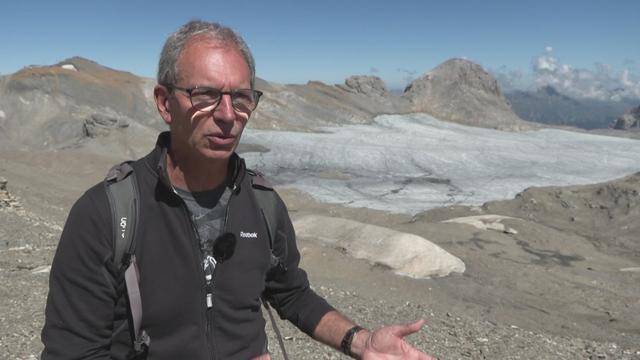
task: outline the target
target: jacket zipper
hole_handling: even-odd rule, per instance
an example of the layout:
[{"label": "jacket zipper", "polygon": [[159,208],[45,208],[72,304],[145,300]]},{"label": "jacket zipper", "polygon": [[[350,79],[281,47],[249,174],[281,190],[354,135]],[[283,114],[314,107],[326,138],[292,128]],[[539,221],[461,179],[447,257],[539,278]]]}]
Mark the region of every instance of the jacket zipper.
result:
[{"label": "jacket zipper", "polygon": [[[207,318],[207,335],[211,337],[212,333],[211,324],[213,320],[213,288],[216,283],[216,273],[215,268],[212,272],[211,281],[207,286],[208,291],[206,300],[207,304],[204,306],[209,306],[207,310],[209,310]],[[222,228],[221,234],[226,233],[227,229],[228,218],[230,205],[237,186],[234,184],[233,188],[230,195],[225,208],[225,215]],[[215,356],[212,356],[212,359],[215,359]]]},{"label": "jacket zipper", "polygon": [[186,204],[182,198],[172,186],[171,188],[173,192],[180,200],[188,221],[191,226],[191,229],[197,242],[195,243],[191,241],[193,249],[196,255],[196,257],[199,261],[197,266],[201,274],[200,278],[201,280],[201,289],[203,289],[204,306],[202,312],[206,322],[206,326],[205,330],[207,349],[208,354],[210,354],[209,358],[214,359],[212,346],[209,340],[212,332],[209,311],[211,308],[207,306],[207,298],[209,290],[209,286],[206,282],[206,275],[203,267],[202,260],[201,249],[195,244],[200,244],[200,237],[196,227],[190,215],[190,212]]},{"label": "jacket zipper", "polygon": [[[207,281],[207,276],[201,263],[199,263],[200,272],[202,273],[201,282],[205,291],[205,296],[203,313],[206,320],[206,327],[207,349],[211,359],[215,359],[214,353],[209,339],[212,335],[213,294],[213,287],[215,283],[215,268],[212,272],[211,277],[211,281]],[[190,224],[198,244],[199,244],[201,240],[195,224],[189,215],[189,211],[186,204],[173,187],[172,186],[173,193],[181,199],[183,207],[186,211],[186,215]],[[237,189],[237,185],[234,184],[225,209],[225,215],[221,233],[225,233],[227,230],[229,211],[231,200]],[[196,253],[199,259],[202,257],[201,250],[196,248]]]}]

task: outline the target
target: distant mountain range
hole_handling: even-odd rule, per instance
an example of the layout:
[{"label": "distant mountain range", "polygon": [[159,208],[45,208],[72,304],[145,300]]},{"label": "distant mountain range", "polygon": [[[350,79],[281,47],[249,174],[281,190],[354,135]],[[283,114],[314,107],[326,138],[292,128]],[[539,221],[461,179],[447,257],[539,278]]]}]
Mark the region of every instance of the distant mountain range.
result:
[{"label": "distant mountain range", "polygon": [[[106,67],[81,57],[74,57],[49,66],[28,66],[13,74],[0,77],[0,146],[16,145],[25,148],[45,148],[54,149],[100,142],[109,150],[118,151],[141,143],[138,139],[147,139],[166,127],[156,112],[153,96],[154,80]],[[369,124],[377,115],[391,114],[428,113],[440,119],[474,126],[510,130],[522,129],[529,126],[511,110],[496,81],[481,66],[462,59],[451,59],[414,81],[400,96],[389,93],[383,81],[376,76],[351,76],[344,84],[332,85],[311,81],[304,85],[283,85],[256,79],[256,87],[265,93],[248,126],[261,129],[305,131],[315,131],[327,126],[338,126],[344,124]],[[115,141],[120,142],[119,146],[110,146]]]},{"label": "distant mountain range", "polygon": [[[638,105],[638,101],[609,102],[571,99],[548,86],[532,93],[520,91],[503,94],[497,81],[479,65],[464,59],[453,59],[446,61],[415,80],[400,95],[390,93],[381,78],[373,76],[351,76],[344,84],[332,85],[311,81],[304,85],[284,85],[257,79],[256,87],[265,93],[249,124],[253,128],[278,130],[315,131],[327,126],[337,126],[345,124],[370,124],[377,115],[394,114],[426,113],[439,119],[473,126],[513,131],[536,127],[532,122],[574,126],[588,129],[609,127],[623,114]],[[140,139],[154,138],[154,134],[166,127],[159,117],[153,99],[154,79],[139,77],[130,73],[109,68],[80,57],[74,57],[49,66],[28,66],[13,74],[0,77],[0,146],[16,145],[25,148],[59,148],[80,146],[87,143],[101,143],[107,151],[134,151],[133,148],[147,146]],[[622,123],[619,128],[633,127],[635,113],[630,113]]]},{"label": "distant mountain range", "polygon": [[619,101],[606,101],[590,99],[575,99],[560,93],[554,87],[546,86],[534,91],[513,91],[505,94],[513,110],[520,118],[530,121],[546,124],[572,126],[585,129],[611,128],[618,118],[626,112],[640,104],[640,99],[623,99]]}]

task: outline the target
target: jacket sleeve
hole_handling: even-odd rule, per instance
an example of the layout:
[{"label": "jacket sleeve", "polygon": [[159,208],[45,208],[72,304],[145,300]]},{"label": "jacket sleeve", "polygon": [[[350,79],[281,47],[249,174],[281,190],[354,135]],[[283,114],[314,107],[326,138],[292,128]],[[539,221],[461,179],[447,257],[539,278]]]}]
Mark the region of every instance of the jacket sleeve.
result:
[{"label": "jacket sleeve", "polygon": [[111,217],[107,197],[102,184],[98,184],[84,194],[72,207],[61,236],[52,264],[49,282],[49,291],[45,312],[45,323],[41,334],[44,347],[41,359],[109,359],[116,301],[118,297],[112,262]]},{"label": "jacket sleeve", "polygon": [[286,244],[285,257],[286,270],[267,280],[265,294],[268,301],[275,308],[282,319],[286,319],[311,337],[321,318],[328,312],[335,309],[320,296],[311,289],[306,272],[299,267],[300,255],[296,243],[295,232],[285,205],[279,196],[276,196],[278,203],[278,224],[274,246],[281,244]]}]

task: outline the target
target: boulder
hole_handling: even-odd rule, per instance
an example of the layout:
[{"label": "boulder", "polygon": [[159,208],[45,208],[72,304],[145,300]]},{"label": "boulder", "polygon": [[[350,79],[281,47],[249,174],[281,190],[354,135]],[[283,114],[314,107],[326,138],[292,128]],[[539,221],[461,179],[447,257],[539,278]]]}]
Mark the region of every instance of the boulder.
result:
[{"label": "boulder", "polygon": [[370,96],[387,96],[388,92],[385,84],[383,80],[377,76],[355,75],[350,77],[345,80],[345,85],[342,89],[353,92]]},{"label": "boulder", "polygon": [[452,273],[463,273],[466,265],[459,259],[433,243],[417,235],[395,231],[387,228],[344,219],[322,216],[309,215],[294,220],[294,226],[299,237],[322,242],[330,246],[345,250],[348,255],[390,268],[395,274],[417,278],[426,278],[447,276]]},{"label": "boulder", "polygon": [[108,115],[98,113],[94,113],[84,120],[83,127],[83,134],[87,137],[93,138],[107,135],[112,129],[119,128],[125,128],[130,125],[130,121],[124,117],[120,116]]}]

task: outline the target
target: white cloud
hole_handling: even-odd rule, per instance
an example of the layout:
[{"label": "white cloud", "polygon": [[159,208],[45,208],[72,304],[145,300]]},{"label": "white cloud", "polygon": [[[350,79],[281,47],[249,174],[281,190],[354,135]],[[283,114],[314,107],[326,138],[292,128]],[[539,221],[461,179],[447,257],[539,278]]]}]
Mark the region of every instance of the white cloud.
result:
[{"label": "white cloud", "polygon": [[410,83],[414,80],[417,73],[417,71],[415,70],[411,70],[403,68],[398,68],[397,71],[402,73],[404,74],[403,79],[407,85],[408,84]]},{"label": "white cloud", "polygon": [[584,69],[577,69],[568,64],[563,64],[554,56],[552,46],[546,46],[543,54],[533,59],[532,66],[535,85],[539,87],[546,86],[553,86],[559,91],[573,97],[606,100],[619,100],[625,97],[640,98],[640,77],[626,69],[617,72],[609,64],[597,63],[594,70]]},{"label": "white cloud", "polygon": [[503,92],[508,92],[516,90],[527,90],[529,86],[528,85],[525,79],[525,76],[522,70],[518,69],[514,70],[507,67],[503,65],[497,69],[488,68],[489,73],[498,81]]}]

